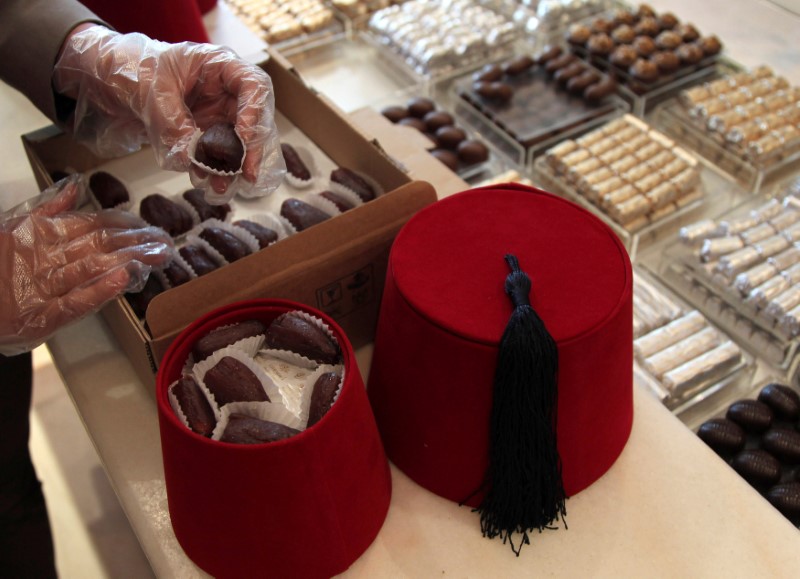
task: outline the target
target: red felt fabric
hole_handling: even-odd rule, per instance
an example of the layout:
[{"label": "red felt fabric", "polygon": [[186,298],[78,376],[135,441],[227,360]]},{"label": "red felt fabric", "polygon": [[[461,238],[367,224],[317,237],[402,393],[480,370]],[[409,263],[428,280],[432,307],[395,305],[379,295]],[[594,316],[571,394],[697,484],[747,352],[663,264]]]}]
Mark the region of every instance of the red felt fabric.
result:
[{"label": "red felt fabric", "polygon": [[[254,300],[230,305],[205,315],[180,334],[166,354],[157,377],[157,399],[168,504],[173,529],[186,554],[200,567],[217,578],[266,577],[322,578],[343,572],[367,549],[379,531],[387,514],[391,495],[391,479],[387,461],[351,346],[339,326],[321,312],[300,304],[278,300]],[[345,378],[340,396],[329,412],[314,426],[288,440],[260,445],[238,445],[216,442],[195,434],[181,424],[170,407],[166,389],[179,375],[193,342],[214,327],[248,319],[259,319],[267,324],[284,311],[302,309],[325,320],[334,331],[344,354]]]},{"label": "red felt fabric", "polygon": [[114,0],[81,0],[81,2],[121,33],[138,32],[145,34],[154,39],[172,43],[186,41],[202,43],[210,41],[201,16],[214,6],[207,0],[138,0],[134,2]]},{"label": "red felt fabric", "polygon": [[[503,288],[508,269],[503,256],[513,252],[532,281],[531,302],[559,345],[558,447],[562,459],[565,490],[571,496],[585,488],[607,471],[625,446],[632,424],[632,274],[629,258],[617,236],[598,219],[575,204],[545,192],[516,184],[466,191],[441,201],[415,215],[399,233],[391,251],[367,391],[390,459],[411,478],[436,494],[460,503],[479,487],[487,464],[489,417],[498,344],[513,307]],[[476,494],[467,503],[476,507],[482,496]]]}]

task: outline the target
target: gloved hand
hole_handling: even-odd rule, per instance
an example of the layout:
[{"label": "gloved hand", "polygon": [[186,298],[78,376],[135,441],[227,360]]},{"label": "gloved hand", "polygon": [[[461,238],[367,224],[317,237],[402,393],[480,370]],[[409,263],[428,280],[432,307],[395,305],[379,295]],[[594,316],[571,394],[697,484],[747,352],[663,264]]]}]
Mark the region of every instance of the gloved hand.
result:
[{"label": "gloved hand", "polygon": [[54,88],[60,93],[77,101],[71,128],[78,139],[100,156],[117,156],[137,150],[147,141],[152,145],[159,165],[164,169],[182,171],[190,170],[189,144],[195,133],[221,121],[232,123],[245,147],[242,174],[235,177],[208,176],[195,167],[191,175],[193,183],[205,187],[208,202],[225,203],[236,193],[249,197],[261,196],[274,190],[282,181],[285,169],[274,119],[275,104],[271,80],[262,69],[239,58],[230,50],[216,45],[188,43],[169,44],[153,40],[141,34],[120,34],[101,26],[92,26],[72,34],[66,41],[54,70]]},{"label": "gloved hand", "polygon": [[137,216],[129,212],[110,210],[93,213],[73,211],[86,189],[83,177],[76,175],[63,180],[44,192],[42,196],[0,215],[0,354],[14,355],[30,350],[43,342],[62,326],[95,311],[122,292],[141,290],[152,267],[162,265],[171,255],[172,242],[170,237],[160,229],[148,226]]}]

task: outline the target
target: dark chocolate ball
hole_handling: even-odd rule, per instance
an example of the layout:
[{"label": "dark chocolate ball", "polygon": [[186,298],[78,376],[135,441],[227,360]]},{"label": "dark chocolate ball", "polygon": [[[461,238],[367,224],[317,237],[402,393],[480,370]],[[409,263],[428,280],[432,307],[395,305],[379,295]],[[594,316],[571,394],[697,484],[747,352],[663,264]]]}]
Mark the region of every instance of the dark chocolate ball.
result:
[{"label": "dark chocolate ball", "polygon": [[401,106],[395,105],[385,107],[381,110],[381,114],[393,123],[396,123],[401,120],[409,116],[407,108]]},{"label": "dark chocolate ball", "polygon": [[430,112],[436,109],[436,105],[431,99],[423,97],[417,97],[410,100],[407,104],[407,108],[410,115],[418,118],[422,118]]},{"label": "dark chocolate ball", "polygon": [[467,136],[465,131],[459,127],[451,126],[445,126],[438,129],[435,134],[436,141],[439,147],[447,149],[455,149]]},{"label": "dark chocolate ball", "polygon": [[421,118],[415,117],[407,117],[398,121],[397,125],[407,126],[411,127],[421,132],[425,132],[427,128],[426,124]]},{"label": "dark chocolate ball", "polygon": [[489,155],[488,147],[482,142],[474,139],[468,139],[463,141],[458,145],[457,150],[458,157],[460,161],[467,165],[471,165],[484,162],[488,159]]},{"label": "dark chocolate ball", "polygon": [[504,73],[503,68],[497,64],[488,64],[473,75],[473,80],[478,81],[493,82],[501,79]]},{"label": "dark chocolate ball", "polygon": [[454,119],[452,115],[445,111],[437,110],[439,111],[433,111],[429,113],[423,118],[427,131],[434,133],[440,128],[446,126],[450,126],[454,124]]},{"label": "dark chocolate ball", "polygon": [[434,149],[430,151],[433,156],[454,172],[458,169],[459,162],[457,154],[450,150],[444,149]]}]

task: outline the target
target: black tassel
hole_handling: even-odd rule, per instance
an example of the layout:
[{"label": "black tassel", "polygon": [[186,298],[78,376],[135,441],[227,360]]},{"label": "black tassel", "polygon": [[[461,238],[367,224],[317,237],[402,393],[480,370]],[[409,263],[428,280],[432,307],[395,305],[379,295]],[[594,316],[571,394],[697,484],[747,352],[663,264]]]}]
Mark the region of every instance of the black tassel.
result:
[{"label": "black tassel", "polygon": [[[505,283],[505,291],[515,306],[499,346],[498,362],[494,380],[493,401],[490,423],[489,463],[482,488],[486,489],[485,498],[476,510],[480,513],[482,534],[489,538],[500,536],[518,556],[524,544],[530,544],[528,533],[536,528],[540,532],[561,518],[566,528],[566,500],[556,439],[558,354],[557,346],[541,319],[530,305],[531,282],[527,274],[520,270],[517,257],[506,254],[505,259],[511,269]],[[515,548],[513,536],[516,532],[522,536]]]}]

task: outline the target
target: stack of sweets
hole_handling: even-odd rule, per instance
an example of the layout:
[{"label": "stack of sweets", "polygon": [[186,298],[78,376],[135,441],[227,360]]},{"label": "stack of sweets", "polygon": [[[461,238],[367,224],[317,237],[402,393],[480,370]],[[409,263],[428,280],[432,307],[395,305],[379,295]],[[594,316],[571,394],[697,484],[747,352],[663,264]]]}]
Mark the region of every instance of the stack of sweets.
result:
[{"label": "stack of sweets", "polygon": [[504,16],[467,0],[433,1],[411,0],[402,4],[389,7],[374,13],[369,20],[369,29],[383,44],[396,53],[414,70],[420,75],[432,75],[496,58],[509,50],[510,44],[520,35],[514,23]]},{"label": "stack of sweets", "polygon": [[700,173],[697,160],[667,137],[632,115],[626,114],[579,138],[566,140],[548,150],[545,156],[548,167],[572,189],[589,201],[629,232],[635,232],[674,213],[679,209],[701,199],[703,195],[700,180]]},{"label": "stack of sweets", "polygon": [[758,165],[768,165],[778,161],[800,149],[800,87],[791,86],[785,78],[777,75],[767,66],[761,66],[748,71],[732,74],[711,82],[683,91],[678,100],[688,113],[714,141]]},{"label": "stack of sweets", "polygon": [[312,34],[320,31],[331,25],[334,21],[333,12],[320,0],[226,0],[233,10],[250,29],[269,43],[278,43],[300,37],[305,34]]},{"label": "stack of sweets", "polygon": [[[711,283],[739,301],[740,305],[758,317],[760,324],[790,339],[800,335],[800,246],[800,199],[791,193],[781,201],[773,199],[737,217],[717,220],[708,219],[688,225],[680,230],[680,240],[694,248],[693,255],[698,264],[697,268]],[[800,192],[796,180],[792,187]]]},{"label": "stack of sweets", "polygon": [[681,401],[713,385],[741,364],[743,357],[741,348],[709,323],[698,310],[683,308],[650,281],[637,274],[634,279],[634,355],[637,363],[663,387],[663,401],[669,403]]}]

